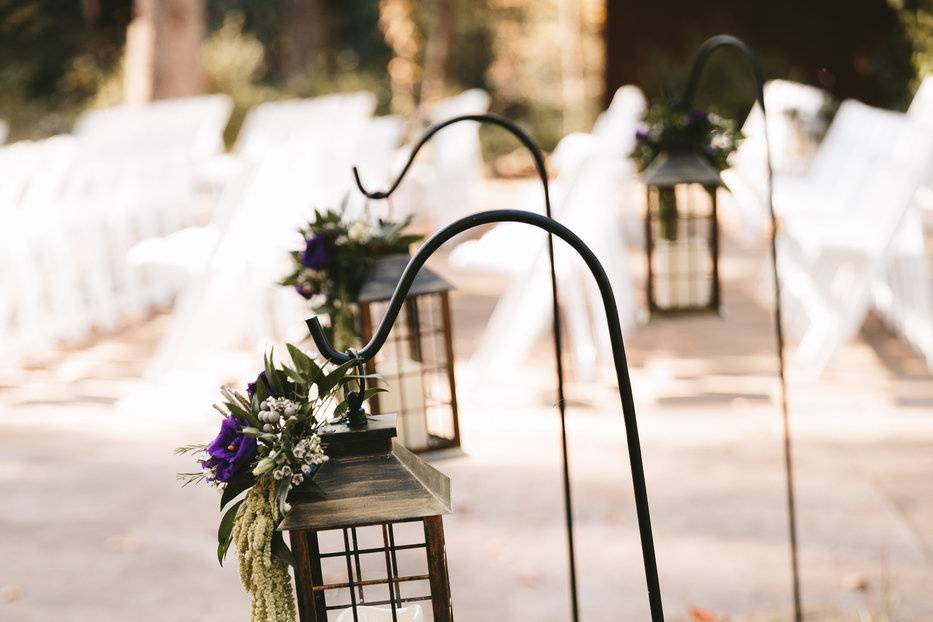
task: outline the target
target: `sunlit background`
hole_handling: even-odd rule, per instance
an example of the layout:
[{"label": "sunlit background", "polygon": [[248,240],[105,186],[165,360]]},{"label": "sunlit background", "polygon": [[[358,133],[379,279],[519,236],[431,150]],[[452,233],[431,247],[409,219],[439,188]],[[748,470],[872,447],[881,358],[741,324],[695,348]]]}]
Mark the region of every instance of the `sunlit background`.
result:
[{"label": "sunlit background", "polygon": [[[348,217],[405,217],[424,235],[479,209],[545,209],[530,153],[500,127],[464,122],[438,133],[389,200],[364,200],[352,180],[354,164],[369,191],[388,188],[426,127],[457,115],[493,112],[519,123],[546,152],[554,216],[580,235],[604,263],[618,300],[642,441],[666,618],[705,622],[793,620],[782,428],[773,319],[765,127],[770,140],[782,291],[804,619],[809,621],[920,622],[933,620],[933,83],[933,6],[929,0],[719,0],[697,3],[680,0],[342,0],[18,0],[0,5],[0,539],[0,620],[247,620],[249,609],[231,558],[222,569],[216,564],[217,497],[211,490],[177,486],[173,474],[191,466],[171,448],[216,434],[218,386],[244,386],[261,369],[263,352],[306,340],[307,301],[279,284],[313,210],[344,207]],[[571,619],[546,248],[543,234],[514,224],[473,230],[447,244],[428,264],[449,282],[461,448],[424,455],[452,480],[454,511],[445,522],[454,611],[458,621]],[[602,305],[583,262],[563,248],[557,257],[568,385],[566,404],[581,621],[644,620],[648,613],[624,433]],[[646,243],[646,185],[629,156],[649,105],[679,97],[698,46],[724,31],[743,38],[761,59],[767,78],[764,121],[747,61],[729,49],[714,56],[700,84],[695,106],[733,120],[746,137],[729,159],[718,193],[720,312],[655,314],[683,296],[702,304],[713,285],[681,282],[648,292],[648,251],[670,253],[650,263],[655,272],[706,262],[704,246],[675,247],[676,235]],[[679,202],[712,200],[684,188]]]}]

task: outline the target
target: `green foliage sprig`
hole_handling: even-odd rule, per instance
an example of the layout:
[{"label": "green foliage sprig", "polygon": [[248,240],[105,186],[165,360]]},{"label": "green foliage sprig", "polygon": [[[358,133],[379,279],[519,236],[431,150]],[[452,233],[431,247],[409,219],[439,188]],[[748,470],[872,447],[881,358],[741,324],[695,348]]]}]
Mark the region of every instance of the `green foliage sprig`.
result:
[{"label": "green foliage sprig", "polygon": [[363,218],[346,220],[342,210],[316,211],[313,219],[298,230],[304,242],[303,247],[290,253],[294,268],[279,284],[292,287],[309,302],[314,314],[329,316],[332,343],[341,350],[353,345],[359,336],[353,304],[375,259],[388,254],[407,252],[410,245],[422,239],[422,235],[406,232],[412,221],[411,216],[399,221]]}]

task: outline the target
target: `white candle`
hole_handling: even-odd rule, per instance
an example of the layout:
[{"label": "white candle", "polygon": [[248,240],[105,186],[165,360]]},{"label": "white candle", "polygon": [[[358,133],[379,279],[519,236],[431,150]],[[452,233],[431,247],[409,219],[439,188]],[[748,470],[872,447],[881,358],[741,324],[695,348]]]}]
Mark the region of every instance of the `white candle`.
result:
[{"label": "white candle", "polygon": [[391,359],[378,362],[377,372],[383,376],[388,393],[379,393],[379,413],[399,413],[397,435],[399,442],[407,448],[420,449],[428,446],[429,437],[427,428],[425,396],[422,381],[421,364],[408,359],[397,360]]},{"label": "white candle", "polygon": [[670,242],[666,240],[657,240],[653,255],[653,271],[656,279],[653,292],[655,300],[660,308],[704,305],[709,301],[711,284],[710,279],[705,276],[708,272],[710,260],[708,249],[705,241],[697,240]]},{"label": "white candle", "polygon": [[[392,611],[388,608],[364,606],[358,606],[356,609],[358,622],[393,622]],[[395,612],[397,622],[423,622],[422,608],[418,605],[412,605],[404,608],[397,608]],[[336,622],[353,622],[354,620],[352,607],[342,611],[338,617]]]}]

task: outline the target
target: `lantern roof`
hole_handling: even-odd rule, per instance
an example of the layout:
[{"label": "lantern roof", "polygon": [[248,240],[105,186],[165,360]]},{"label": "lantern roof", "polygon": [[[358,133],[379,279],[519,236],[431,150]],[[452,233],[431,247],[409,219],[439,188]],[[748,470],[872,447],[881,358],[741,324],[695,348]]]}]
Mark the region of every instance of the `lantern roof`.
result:
[{"label": "lantern roof", "polygon": [[343,424],[331,425],[322,429],[320,436],[330,460],[322,466],[312,482],[294,491],[289,498],[292,508],[280,525],[281,530],[320,530],[410,520],[451,513],[449,478],[427,464],[396,441],[395,415],[370,416],[368,427],[352,429]]},{"label": "lantern roof", "polygon": [[[356,301],[364,303],[387,301],[391,298],[406,266],[411,258],[406,253],[386,255],[376,260],[369,271]],[[425,266],[419,270],[409,291],[409,296],[415,296],[442,292],[454,289],[449,283],[436,273]]]},{"label": "lantern roof", "polygon": [[691,149],[662,151],[643,172],[643,178],[646,185],[665,188],[684,183],[696,183],[706,186],[722,186],[723,182],[717,169],[698,151]]}]

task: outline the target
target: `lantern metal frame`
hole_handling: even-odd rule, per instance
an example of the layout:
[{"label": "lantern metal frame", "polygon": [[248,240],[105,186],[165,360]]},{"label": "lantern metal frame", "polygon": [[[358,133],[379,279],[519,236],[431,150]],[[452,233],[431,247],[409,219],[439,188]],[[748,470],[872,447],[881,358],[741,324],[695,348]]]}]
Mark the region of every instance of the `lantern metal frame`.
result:
[{"label": "lantern metal frame", "polygon": [[[449,479],[396,441],[395,415],[372,416],[370,424],[360,428],[344,423],[324,427],[321,434],[331,458],[311,484],[295,491],[290,498],[292,507],[279,529],[288,532],[295,560],[295,578],[299,616],[302,622],[328,622],[332,611],[349,609],[357,622],[360,606],[389,606],[393,621],[398,619],[397,610],[409,603],[429,602],[435,622],[453,622],[442,516],[451,512]],[[400,539],[395,527],[420,524],[422,537]],[[404,572],[398,558],[404,553],[409,560],[423,551],[416,573]],[[384,576],[365,561],[378,556],[385,569]],[[339,579],[324,569],[329,561],[341,567]],[[404,593],[402,587],[426,584],[428,594],[419,591]],[[367,542],[364,535],[373,531],[381,532],[381,542]],[[338,548],[326,547],[328,534],[336,536]]]},{"label": "lantern metal frame", "polygon": [[[643,173],[646,190],[645,217],[646,289],[647,304],[650,314],[668,316],[701,312],[720,313],[721,287],[719,279],[719,231],[717,189],[724,186],[717,170],[699,154],[690,150],[662,152]],[[664,229],[668,225],[662,212],[662,192],[674,193],[673,237],[667,239],[668,247],[675,244],[677,248],[667,248],[668,256],[686,254],[686,272],[680,271],[676,265],[659,276],[655,269],[655,257],[659,239],[665,238]],[[698,236],[704,239],[708,248],[700,263],[709,260],[709,267],[692,265],[691,251]],[[700,213],[695,209],[696,195],[701,190],[709,200],[709,213]],[[657,281],[662,279],[661,286],[666,286],[669,304],[661,304]],[[699,299],[698,287],[708,280],[706,302]],[[706,222],[706,235],[697,236],[698,221]],[[687,197],[677,197],[678,188],[682,188]],[[683,286],[686,285],[686,301],[682,301]],[[687,210],[682,210],[681,199],[685,199]]]},{"label": "lantern metal frame", "polygon": [[384,345],[416,276],[429,257],[451,238],[476,227],[503,222],[522,223],[537,227],[564,240],[580,255],[594,277],[603,302],[622,410],[630,468],[632,476],[636,514],[652,622],[664,622],[663,610],[644,471],[631,382],[629,375],[617,305],[608,276],[595,254],[575,233],[557,221],[542,215],[520,210],[492,210],[467,216],[445,227],[426,240],[409,261],[390,300],[387,310],[370,341],[358,351],[338,352],[332,347],[318,318],[314,317],[306,321],[314,343],[324,357],[335,364],[356,361],[360,366],[373,358]]},{"label": "lantern metal frame", "polygon": [[[395,380],[399,389],[397,426],[406,448],[416,453],[460,447],[459,413],[454,368],[453,331],[449,294],[453,287],[439,275],[427,268],[419,273],[405,301],[403,321],[405,332],[391,336],[390,359],[398,363],[394,373],[386,373],[375,357],[366,363],[367,373],[381,375],[389,385]],[[375,312],[388,301],[408,259],[408,254],[396,254],[377,258],[355,302],[358,310],[361,339],[366,342],[373,336]],[[419,428],[411,423],[414,417],[422,417],[426,437],[422,445],[413,443],[412,430]],[[421,401],[413,400],[403,388],[410,376],[417,376]],[[429,376],[437,377],[442,374],[446,385],[440,392],[440,397],[425,386]],[[370,400],[373,413],[382,414],[385,400],[378,394]],[[403,362],[410,359],[416,366],[415,370],[403,370]],[[444,420],[439,426],[437,421],[439,417]]]}]

